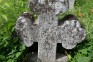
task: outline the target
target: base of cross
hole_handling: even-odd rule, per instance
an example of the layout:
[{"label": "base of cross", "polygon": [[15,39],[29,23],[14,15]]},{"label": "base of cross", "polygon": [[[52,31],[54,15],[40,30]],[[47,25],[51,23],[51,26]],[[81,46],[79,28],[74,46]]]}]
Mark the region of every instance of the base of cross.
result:
[{"label": "base of cross", "polygon": [[[52,62],[68,62],[68,56],[60,53],[57,53],[57,56],[55,61]],[[32,53],[31,58],[30,56],[29,62],[43,62],[38,58],[38,54],[36,53]]]}]

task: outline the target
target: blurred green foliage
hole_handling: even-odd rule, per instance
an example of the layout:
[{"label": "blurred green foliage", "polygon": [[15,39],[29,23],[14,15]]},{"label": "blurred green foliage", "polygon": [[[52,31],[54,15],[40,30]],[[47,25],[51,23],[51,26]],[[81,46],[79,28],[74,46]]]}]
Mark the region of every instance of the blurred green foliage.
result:
[{"label": "blurred green foliage", "polygon": [[19,38],[15,36],[12,35],[12,34],[14,30],[14,28],[13,28],[17,19],[21,13],[26,12],[24,11],[28,11],[28,2],[25,0],[0,0],[0,62],[17,62],[17,59],[22,52],[25,48],[25,46],[20,44]]},{"label": "blurred green foliage", "polygon": [[[14,30],[14,28],[13,28],[17,19],[22,13],[27,11],[27,12],[29,11],[28,6],[28,1],[26,0],[0,0],[0,62],[17,62],[17,60],[22,53],[25,49],[25,46],[21,44],[20,45],[20,41],[18,37],[14,36],[12,36],[12,34]],[[71,13],[76,15],[79,19],[81,23],[83,23],[84,26],[86,30],[87,35],[85,41],[79,44],[78,44],[76,48],[72,49],[72,52],[69,53],[69,57],[72,58],[68,61],[73,62],[92,62],[93,60],[93,0],[76,0],[76,1],[75,5],[74,10],[71,10],[64,14],[62,14],[62,17],[60,14],[61,19],[64,15]]]},{"label": "blurred green foliage", "polygon": [[[76,0],[75,7],[73,11],[69,11],[69,12],[74,14],[78,17],[80,21],[84,26],[83,26],[86,30],[87,35],[85,40],[83,40],[85,41],[81,43],[77,45],[77,46],[71,54],[71,56],[73,56],[72,58],[73,59],[69,61],[72,62],[92,62],[93,60],[93,0]],[[72,54],[74,53],[74,56]]]}]

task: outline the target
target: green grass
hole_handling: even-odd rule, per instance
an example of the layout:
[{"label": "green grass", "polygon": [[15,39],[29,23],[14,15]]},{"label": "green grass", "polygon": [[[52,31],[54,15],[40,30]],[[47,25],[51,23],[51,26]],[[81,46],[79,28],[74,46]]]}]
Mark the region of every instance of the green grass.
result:
[{"label": "green grass", "polygon": [[87,35],[85,40],[83,40],[85,41],[80,44],[78,45],[77,46],[74,52],[72,53],[76,54],[74,56],[72,55],[70,56],[73,56],[71,61],[70,59],[70,62],[89,62],[93,61],[93,2],[92,4],[93,0],[76,0],[76,2],[75,7],[73,11],[69,11],[68,13],[72,13],[76,15],[79,19],[80,21],[83,25],[83,26],[86,30]]},{"label": "green grass", "polygon": [[[25,48],[25,46],[19,43],[21,42],[17,39],[19,38],[15,36],[15,38],[12,37],[13,28],[17,19],[20,15],[21,14],[24,12],[29,11],[28,6],[28,1],[26,0],[0,0],[0,62],[17,62],[17,60],[18,58]],[[80,21],[83,25],[86,30],[87,35],[85,41],[79,44],[78,44],[76,48],[72,49],[73,52],[71,52],[68,54],[72,57],[71,60],[68,61],[73,62],[89,62],[93,61],[93,0],[76,0],[76,1],[75,5],[74,10],[71,10],[64,14],[62,14],[62,17],[67,14],[71,13],[76,15],[79,19]]]},{"label": "green grass", "polygon": [[24,0],[0,0],[0,62],[16,62],[17,60],[17,59],[21,53],[25,48],[23,44],[22,46],[19,41],[18,43],[18,37],[15,36],[15,38],[12,37],[13,28],[17,19],[21,13],[25,12],[23,11],[28,11],[28,2]]}]

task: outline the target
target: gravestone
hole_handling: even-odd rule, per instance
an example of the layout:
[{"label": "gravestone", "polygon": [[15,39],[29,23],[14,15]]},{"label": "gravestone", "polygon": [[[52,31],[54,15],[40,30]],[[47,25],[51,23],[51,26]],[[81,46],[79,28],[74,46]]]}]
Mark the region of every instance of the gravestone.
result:
[{"label": "gravestone", "polygon": [[[33,16],[29,13],[22,13],[24,14],[20,16],[17,20],[15,27],[16,30],[19,34],[24,44],[28,47],[30,47],[34,42],[38,42],[38,56],[37,56],[39,60],[39,61],[36,61],[38,62],[40,61],[41,62],[64,62],[63,57],[63,56],[60,57],[62,58],[58,60],[57,57],[56,49],[57,45],[57,43],[62,43],[62,46],[66,49],[70,49],[74,48],[77,44],[78,43],[82,42],[82,40],[84,40],[86,35],[85,31],[86,30],[82,28],[80,22],[77,20],[69,20],[69,19],[65,21],[59,26],[58,23],[58,19],[56,15],[60,13],[60,12],[63,13],[69,9],[72,9],[73,7],[73,3],[75,2],[71,3],[71,1],[75,1],[73,0],[45,0],[30,0],[29,6],[31,11],[31,12],[36,13],[38,14],[38,18],[36,19],[38,22],[38,24],[34,25],[35,21],[33,18]],[[61,5],[62,7],[59,6]]]}]

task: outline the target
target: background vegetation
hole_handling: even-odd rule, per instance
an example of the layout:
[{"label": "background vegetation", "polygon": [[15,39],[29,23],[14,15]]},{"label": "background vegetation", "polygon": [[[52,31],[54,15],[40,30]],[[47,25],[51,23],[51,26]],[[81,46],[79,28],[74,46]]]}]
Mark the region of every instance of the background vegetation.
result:
[{"label": "background vegetation", "polygon": [[[17,19],[20,15],[21,14],[24,12],[29,11],[28,6],[28,1],[26,0],[0,0],[0,62],[17,62],[17,61],[19,57],[25,49],[26,49],[24,45],[21,44],[19,38],[15,36],[12,35],[16,33],[12,32],[14,31],[14,28],[13,28]],[[72,62],[92,62],[93,60],[93,0],[76,0],[76,1],[75,5],[74,10],[69,11],[66,13],[61,15],[60,17],[62,17],[67,14],[71,13],[76,15],[79,19],[80,21],[83,25],[86,30],[87,35],[85,41],[79,44],[78,44],[76,48],[72,49],[70,53],[69,54],[69,61]]]},{"label": "background vegetation", "polygon": [[17,19],[22,12],[23,14],[23,12],[28,10],[28,6],[26,5],[28,5],[27,0],[0,0],[0,62],[17,62],[17,60],[18,58],[25,48],[25,46],[20,44],[19,40],[18,42],[18,37],[14,36],[16,37],[13,37],[12,34],[16,34],[14,33],[13,32],[14,29],[13,28]]}]

